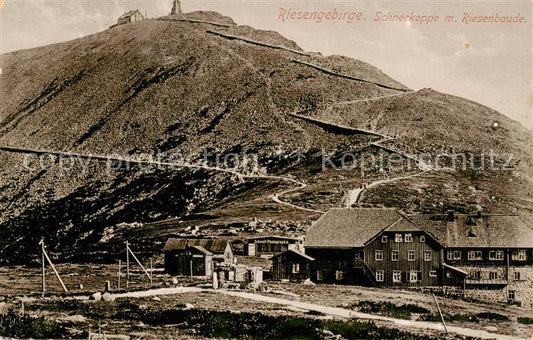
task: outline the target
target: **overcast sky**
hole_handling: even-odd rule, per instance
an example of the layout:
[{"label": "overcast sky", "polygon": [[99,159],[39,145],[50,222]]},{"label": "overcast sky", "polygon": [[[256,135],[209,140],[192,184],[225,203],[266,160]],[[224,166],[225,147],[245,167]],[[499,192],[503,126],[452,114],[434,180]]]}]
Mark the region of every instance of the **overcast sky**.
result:
[{"label": "overcast sky", "polygon": [[[429,86],[439,91],[472,99],[497,110],[533,129],[532,46],[532,2],[528,0],[510,2],[434,1],[314,1],[201,1],[182,1],[182,8],[186,12],[202,9],[216,11],[231,17],[238,23],[262,29],[274,30],[295,41],[306,50],[317,51],[325,55],[338,54],[353,57],[375,65],[389,75],[415,90]],[[152,17],[166,15],[171,9],[171,0],[147,0],[130,1],[108,0],[0,0],[1,34],[0,49],[2,53],[78,38],[103,30],[115,23],[118,16],[127,10],[138,9]],[[344,21],[280,21],[280,8],[302,11],[362,12],[365,20],[348,23]],[[432,24],[377,22],[373,20],[377,11],[385,13],[439,15],[442,21],[445,15],[455,15],[457,22]],[[524,16],[525,23],[498,24],[492,23],[465,24],[461,22],[464,12],[481,15]]]}]

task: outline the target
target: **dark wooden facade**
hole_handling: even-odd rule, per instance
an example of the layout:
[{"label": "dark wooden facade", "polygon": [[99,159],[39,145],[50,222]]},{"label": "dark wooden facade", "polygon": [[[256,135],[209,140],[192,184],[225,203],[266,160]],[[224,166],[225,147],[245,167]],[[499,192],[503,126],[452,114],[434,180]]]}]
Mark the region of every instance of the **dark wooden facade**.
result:
[{"label": "dark wooden facade", "polygon": [[439,278],[439,286],[446,286],[450,287],[451,286],[464,288],[468,274],[467,272],[460,269],[456,267],[445,264],[443,264],[441,268],[441,274]]},{"label": "dark wooden facade", "polygon": [[421,231],[415,231],[403,232],[398,231],[394,232],[384,232],[379,234],[364,246],[364,261],[373,274],[377,285],[390,286],[433,286],[438,284],[441,259],[441,252],[442,246],[426,233]]},{"label": "dark wooden facade", "polygon": [[408,287],[429,286],[458,287],[467,295],[477,298],[518,303],[533,306],[531,295],[533,287],[533,232],[529,223],[517,215],[455,214],[451,211],[445,214],[406,214],[386,208],[357,208],[347,209],[333,208],[323,215],[307,230],[305,252],[316,260],[311,277],[313,281],[321,283],[353,284]]},{"label": "dark wooden facade", "polygon": [[213,254],[200,247],[191,246],[186,248],[185,251],[173,251],[165,253],[165,271],[171,275],[178,276],[185,276],[204,277],[211,280],[214,267],[213,258]]},{"label": "dark wooden facade", "polygon": [[247,243],[245,247],[245,254],[248,256],[253,256],[257,257],[266,256],[272,256],[283,253],[288,250],[303,251],[302,240],[295,238],[286,237],[278,236],[266,236],[264,237],[259,237],[251,238],[247,239]]},{"label": "dark wooden facade", "polygon": [[214,267],[218,266],[231,265],[233,262],[233,254],[231,245],[229,241],[216,239],[191,239],[169,238],[166,243],[163,250],[165,255],[165,271],[171,275],[200,276],[211,278],[213,273]]},{"label": "dark wooden facade", "polygon": [[312,270],[311,277],[312,281],[319,283],[357,284],[369,284],[372,282],[361,260],[364,255],[362,248],[306,248],[306,254],[314,258],[315,262]]},{"label": "dark wooden facade", "polygon": [[314,260],[312,257],[290,250],[271,257],[272,267],[272,279],[277,281],[286,280],[300,282],[310,279]]}]

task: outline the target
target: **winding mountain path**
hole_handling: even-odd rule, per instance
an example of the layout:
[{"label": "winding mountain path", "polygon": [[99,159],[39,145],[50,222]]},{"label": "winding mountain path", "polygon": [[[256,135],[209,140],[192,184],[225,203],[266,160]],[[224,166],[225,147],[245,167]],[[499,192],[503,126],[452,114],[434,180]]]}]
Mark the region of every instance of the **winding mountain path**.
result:
[{"label": "winding mountain path", "polygon": [[286,194],[300,190],[306,187],[307,187],[307,185],[303,183],[299,187],[288,189],[279,193],[270,196],[271,199],[275,202],[279,204],[285,205],[293,208],[305,211],[323,214],[324,213],[326,212],[318,210],[303,207],[290,203],[281,200],[279,197]]},{"label": "winding mountain path", "polygon": [[[394,138],[374,131],[350,127],[340,124],[333,123],[303,115],[301,114],[307,111],[300,111],[302,112],[289,113],[290,116],[316,124],[323,127],[326,126],[346,132],[368,134],[383,137],[380,141],[369,143],[369,145],[385,150],[385,151],[398,154],[407,159],[414,161],[420,171],[414,174],[405,175],[391,178],[372,181],[350,191],[345,195],[344,202],[344,207],[349,208],[358,203],[364,190],[380,185],[402,180],[417,176],[432,170],[432,166],[416,156],[408,154],[398,150],[393,149],[382,144],[388,141],[394,140]],[[369,100],[380,99],[396,96],[398,95],[391,95],[367,99]],[[349,102],[341,102],[343,105]],[[297,189],[293,189],[289,191],[294,191]],[[362,100],[354,101],[355,103]]]},{"label": "winding mountain path", "polygon": [[424,171],[420,171],[412,174],[379,180],[374,181],[364,185],[363,187],[359,187],[353,190],[349,191],[345,198],[345,207],[348,208],[352,207],[354,203],[355,204],[359,202],[364,191],[373,187],[394,182],[399,181],[418,176],[424,173]]},{"label": "winding mountain path", "polygon": [[405,96],[416,92],[410,92],[402,92],[389,95],[380,96],[376,97],[361,99],[346,101],[342,101],[333,103],[329,105],[334,107],[337,106],[350,105],[360,103],[365,103],[369,102],[388,98],[401,96]]},{"label": "winding mountain path", "polygon": [[320,126],[325,127],[330,127],[344,132],[360,134],[365,134],[378,136],[383,137],[386,139],[391,139],[393,138],[375,131],[347,126],[340,124],[330,122],[316,118],[311,117],[301,114],[308,111],[306,110],[303,111],[288,113],[289,116],[313,123]]},{"label": "winding mountain path", "polygon": [[[394,150],[381,144],[386,141],[393,140],[393,138],[372,130],[357,128],[334,123],[311,117],[301,114],[309,111],[307,110],[298,112],[288,113],[289,116],[307,121],[323,127],[327,127],[350,133],[358,133],[383,137],[383,139],[377,142],[371,143],[371,145],[382,149],[388,152],[396,153],[417,163],[418,168],[424,172],[432,170],[431,166],[422,160],[412,155],[396,150]],[[399,91],[399,93],[349,101],[343,101],[329,104],[328,107],[365,103],[383,99],[411,94],[416,92],[407,88],[400,88],[337,72],[303,60],[293,59],[292,62],[309,67],[329,75],[355,81],[369,83],[385,89]],[[349,207],[358,202],[364,190],[379,185],[401,180],[419,175],[421,173],[416,173],[383,180],[376,180],[356,189],[349,191],[345,198],[345,206]],[[296,54],[308,56],[312,54],[282,46],[258,41],[243,37],[216,31],[207,30],[207,32],[225,38],[232,40],[238,40],[265,47],[285,50]],[[300,182],[300,187],[289,189],[269,197],[277,203],[306,211],[324,213],[317,210],[301,207],[281,200],[279,196],[305,188],[306,184]]]},{"label": "winding mountain path", "polygon": [[359,82],[362,82],[372,84],[382,88],[399,91],[406,92],[412,92],[412,90],[405,88],[398,88],[388,85],[361,78],[356,77],[349,75],[339,73],[321,66],[300,60],[294,59],[293,62],[299,64],[309,67],[313,68],[319,71],[329,75],[347,79]]}]

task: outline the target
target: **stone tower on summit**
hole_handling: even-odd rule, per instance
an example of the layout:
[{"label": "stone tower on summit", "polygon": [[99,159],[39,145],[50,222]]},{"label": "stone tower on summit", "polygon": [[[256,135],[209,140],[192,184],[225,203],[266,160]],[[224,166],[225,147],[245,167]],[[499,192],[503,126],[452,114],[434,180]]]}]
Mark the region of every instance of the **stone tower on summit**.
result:
[{"label": "stone tower on summit", "polygon": [[173,7],[171,11],[171,15],[176,14],[180,14],[182,13],[181,8],[181,4],[180,0],[173,0]]}]

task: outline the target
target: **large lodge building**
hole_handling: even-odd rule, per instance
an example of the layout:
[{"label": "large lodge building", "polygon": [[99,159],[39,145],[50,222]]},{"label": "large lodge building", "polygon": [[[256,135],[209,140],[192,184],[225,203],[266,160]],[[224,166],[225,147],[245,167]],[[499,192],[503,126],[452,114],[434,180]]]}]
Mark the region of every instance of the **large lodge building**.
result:
[{"label": "large lodge building", "polygon": [[498,301],[521,302],[530,306],[533,302],[533,231],[519,216],[507,215],[467,215],[454,213],[405,215],[394,209],[382,208],[358,208],[354,209],[332,209],[315,222],[307,232],[304,252],[315,259],[311,279],[316,282],[391,286],[422,287],[441,286],[461,289],[470,297]]},{"label": "large lodge building", "polygon": [[[200,276],[210,280],[215,272],[228,271],[227,279],[236,278],[252,259],[268,259],[269,266],[261,266],[263,271],[270,272],[273,280],[302,281],[310,279],[317,283],[350,284],[395,287],[426,287],[454,292],[476,299],[520,303],[526,306],[533,306],[533,229],[519,216],[512,215],[460,214],[420,214],[406,215],[393,208],[355,208],[351,209],[331,209],[314,223],[308,230],[302,248],[302,239],[292,237],[272,236],[253,237],[246,240],[240,259],[234,258],[232,245],[229,241],[211,239],[203,240],[169,239],[165,247],[165,268],[169,274],[181,276]],[[258,268],[252,264],[251,269]]]}]

